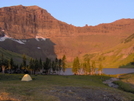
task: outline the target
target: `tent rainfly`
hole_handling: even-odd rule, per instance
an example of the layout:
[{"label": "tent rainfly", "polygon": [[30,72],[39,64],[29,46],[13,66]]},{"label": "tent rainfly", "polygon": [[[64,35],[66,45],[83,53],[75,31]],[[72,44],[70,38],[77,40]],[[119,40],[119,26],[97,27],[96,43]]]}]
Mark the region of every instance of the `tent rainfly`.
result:
[{"label": "tent rainfly", "polygon": [[25,74],[21,80],[22,81],[31,81],[32,79],[30,75],[29,74]]}]

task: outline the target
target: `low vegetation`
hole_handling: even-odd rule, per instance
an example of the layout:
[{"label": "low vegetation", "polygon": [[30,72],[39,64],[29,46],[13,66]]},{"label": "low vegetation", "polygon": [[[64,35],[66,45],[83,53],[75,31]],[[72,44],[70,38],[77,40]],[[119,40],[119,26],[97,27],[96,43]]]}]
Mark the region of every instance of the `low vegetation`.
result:
[{"label": "low vegetation", "polygon": [[119,68],[134,68],[134,62],[133,61],[125,65],[120,66]]},{"label": "low vegetation", "polygon": [[130,73],[128,74],[124,74],[120,76],[121,81],[125,82],[126,83],[134,85],[134,73]]},{"label": "low vegetation", "polygon": [[[95,61],[95,62],[98,67],[101,63],[103,67],[106,68],[117,68],[121,67],[126,68],[134,68],[133,61],[134,63],[134,53],[133,49],[134,45],[133,47],[134,40],[133,38],[134,34],[132,34],[129,38],[125,39],[129,41],[122,43],[121,43],[118,45],[110,49],[100,53],[92,54],[89,53],[88,55],[90,55],[90,59],[91,61]],[[82,55],[80,58],[81,60]],[[94,56],[91,56],[92,55]]]},{"label": "low vegetation", "polygon": [[23,76],[23,74],[0,74],[0,82],[1,80],[0,87],[1,87],[0,94],[4,95],[1,98],[0,96],[0,100],[4,100],[21,101],[66,101],[131,101],[134,99],[134,95],[130,93],[127,93],[123,91],[109,87],[108,86],[103,84],[102,82],[107,79],[109,79],[109,77],[107,76],[101,76],[77,75],[68,76],[48,75],[40,75],[34,76],[36,75],[31,75],[31,76],[33,79],[33,81],[27,82],[21,81],[21,79]]},{"label": "low vegetation", "polygon": [[132,73],[128,74],[124,74],[120,76],[120,81],[115,81],[114,83],[118,85],[119,85],[119,89],[123,90],[124,91],[129,92],[134,94],[134,74]]},{"label": "low vegetation", "polygon": [[[0,54],[1,52],[0,57],[1,59],[1,55],[2,53],[5,57],[5,59],[9,59],[12,58],[16,61],[16,65],[18,62],[19,64],[22,58],[22,55],[20,54],[15,53],[4,49],[0,47]],[[27,57],[28,57],[28,56],[27,55]]]},{"label": "low vegetation", "polygon": [[119,90],[120,89],[127,92],[134,93],[134,88],[129,84],[122,81],[115,81],[114,83],[118,85],[119,86]]}]

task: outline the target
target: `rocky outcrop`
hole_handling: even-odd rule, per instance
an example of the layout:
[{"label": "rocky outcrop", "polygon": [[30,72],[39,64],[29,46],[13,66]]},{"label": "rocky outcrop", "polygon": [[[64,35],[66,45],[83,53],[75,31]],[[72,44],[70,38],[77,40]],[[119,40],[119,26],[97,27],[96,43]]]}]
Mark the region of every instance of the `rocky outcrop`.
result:
[{"label": "rocky outcrop", "polygon": [[87,25],[83,27],[76,27],[60,21],[56,19],[50,14],[45,10],[37,6],[26,6],[18,5],[20,6],[16,6],[0,8],[0,28],[4,30],[5,30],[4,33],[11,37],[18,39],[25,39],[34,38],[37,36],[41,36],[46,38],[50,38],[55,45],[55,52],[59,58],[66,54],[68,58],[67,59],[71,61],[74,57],[82,55],[88,53],[99,52],[110,48],[116,45],[121,42],[121,40],[127,37],[133,33],[134,33],[134,19],[123,19],[107,24],[102,24],[95,26],[89,26]]}]

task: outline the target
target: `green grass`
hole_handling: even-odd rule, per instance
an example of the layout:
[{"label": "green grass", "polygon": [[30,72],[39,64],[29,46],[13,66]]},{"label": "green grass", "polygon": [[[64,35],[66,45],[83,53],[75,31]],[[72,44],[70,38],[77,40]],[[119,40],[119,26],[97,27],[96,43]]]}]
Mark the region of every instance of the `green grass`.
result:
[{"label": "green grass", "polygon": [[122,81],[115,81],[114,83],[118,85],[119,86],[119,90],[120,89],[127,92],[134,93],[134,88],[129,84]]},{"label": "green grass", "polygon": [[[15,64],[20,64],[22,62],[22,58],[23,54],[19,54],[11,51],[6,50],[0,47],[0,60],[2,55],[2,53],[5,59],[9,59],[13,58],[13,60],[17,63]],[[26,55],[27,59],[30,60],[30,57]]]},{"label": "green grass", "polygon": [[134,65],[131,64],[131,62],[125,65],[120,66],[119,68],[134,68]]},{"label": "green grass", "polygon": [[6,57],[4,58],[8,58],[7,59],[12,57],[21,58],[23,56],[20,54],[18,54],[4,49],[0,47],[0,54],[1,52],[0,56],[2,54]]},{"label": "green grass", "polygon": [[134,85],[134,73],[130,73],[128,74],[124,74],[120,76],[120,79],[124,82]]},{"label": "green grass", "polygon": [[[134,67],[134,66],[129,63],[132,62],[134,58],[134,53],[130,50],[132,50],[133,42],[134,44],[134,39],[131,40],[126,43],[121,43],[118,45],[112,48],[111,49],[106,51],[101,54],[99,54],[95,56],[94,57],[93,59],[95,60],[97,64],[101,64],[100,63],[102,64],[104,68],[120,68],[118,67],[130,68]],[[128,64],[130,65],[127,65]]]},{"label": "green grass", "polygon": [[[119,81],[115,81],[113,82],[119,86],[118,89],[119,89],[126,92],[131,93],[133,93],[134,95],[134,73],[129,73],[131,74],[121,74],[118,76],[120,80]],[[133,101],[134,101],[134,99],[130,100]]]},{"label": "green grass", "polygon": [[132,73],[128,74],[124,74],[120,76],[120,81],[115,81],[114,83],[118,84],[119,85],[119,89],[123,90],[127,92],[133,93],[134,95],[134,74]]},{"label": "green grass", "polygon": [[83,97],[78,95],[80,92],[81,96],[83,93],[87,95],[88,96],[92,94],[99,94],[98,98],[103,96],[99,95],[102,94],[110,94],[114,96],[118,95],[117,97],[124,99],[126,99],[122,101],[131,101],[134,97],[133,95],[119,90],[117,89],[111,88],[106,85],[105,85],[101,82],[111,77],[106,76],[81,76],[74,75],[70,76],[66,76],[50,75],[38,75],[36,76],[32,75],[30,76],[34,79],[32,81],[28,82],[21,81],[21,79],[23,76],[23,74],[0,74],[0,95],[5,94],[9,96],[4,99],[8,100],[12,98],[15,99],[19,99],[19,101],[44,101],[45,98],[45,101],[60,101],[60,98],[72,98],[72,97],[76,99],[83,99]]}]

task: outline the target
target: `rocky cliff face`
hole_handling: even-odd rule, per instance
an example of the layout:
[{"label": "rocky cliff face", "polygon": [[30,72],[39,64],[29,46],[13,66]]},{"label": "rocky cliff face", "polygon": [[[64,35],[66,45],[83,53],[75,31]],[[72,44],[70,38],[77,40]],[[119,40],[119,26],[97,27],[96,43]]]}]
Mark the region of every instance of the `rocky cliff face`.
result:
[{"label": "rocky cliff face", "polygon": [[57,20],[53,17],[45,10],[36,6],[30,6],[26,7],[21,5],[18,6],[6,7],[0,9],[0,24],[1,28],[5,29],[7,31],[8,35],[12,36],[12,37],[21,39],[28,38],[33,38],[37,35],[41,35],[46,37],[59,36],[67,36],[75,32],[75,27],[67,24],[63,22],[61,22]]},{"label": "rocky cliff face", "polygon": [[65,53],[67,56],[69,61],[70,60],[71,61],[75,56],[79,56],[84,54],[87,53],[99,52],[110,48],[116,45],[121,42],[124,38],[134,33],[134,19],[123,19],[107,24],[101,24],[96,26],[92,26],[76,27],[60,21],[51,16],[47,11],[39,7],[35,6],[26,6],[18,5],[20,6],[16,6],[0,8],[0,29],[5,31],[4,32],[4,33],[11,37],[18,39],[25,39],[34,38],[37,36],[41,36],[46,38],[50,38],[55,45],[55,53],[56,53],[58,57],[62,57]]}]

